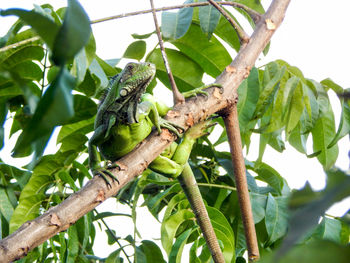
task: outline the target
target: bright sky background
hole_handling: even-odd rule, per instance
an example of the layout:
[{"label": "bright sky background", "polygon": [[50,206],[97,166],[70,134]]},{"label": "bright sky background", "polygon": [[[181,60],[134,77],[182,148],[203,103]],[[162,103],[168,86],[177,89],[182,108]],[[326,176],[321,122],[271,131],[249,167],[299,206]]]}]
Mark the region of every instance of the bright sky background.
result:
[{"label": "bright sky background", "polygon": [[[257,65],[263,65],[275,59],[282,59],[300,68],[306,77],[319,81],[329,77],[344,88],[350,88],[349,64],[350,60],[350,38],[348,30],[350,19],[349,13],[350,7],[350,1],[346,0],[331,1],[321,0],[309,0],[307,1],[291,1],[285,20],[272,39],[270,51],[267,57],[262,57],[257,61]],[[151,15],[130,17],[97,24],[92,26],[97,44],[97,54],[104,59],[118,58],[122,55],[126,47],[132,42],[131,33],[148,33],[154,30]],[[301,188],[307,179],[315,189],[322,189],[325,184],[325,177],[321,166],[316,159],[309,159],[295,150],[287,144],[287,150],[282,154],[270,149],[266,152],[263,160],[274,167],[288,182],[291,188]],[[112,0],[84,1],[80,1],[92,20],[118,14],[151,8],[148,0],[138,0],[118,1]],[[1,0],[1,8],[19,7],[29,9],[33,8],[33,3],[38,4],[49,3],[56,8],[64,6],[66,2],[61,0],[43,1]],[[344,169],[349,169],[349,161],[348,152],[350,148],[349,140],[347,136],[339,143],[340,151],[336,165]],[[142,215],[142,221],[138,219],[138,227],[146,224],[146,228],[140,230],[144,239],[159,237],[159,226],[147,227],[157,223],[152,218],[145,220]],[[130,218],[111,223],[113,227],[118,228],[118,235],[125,236],[132,233],[132,228],[122,227],[132,225]],[[8,144],[0,153],[0,158],[12,165],[16,165],[15,160],[9,158],[10,152],[16,140],[11,140]],[[330,214],[340,216],[350,208],[350,198],[331,209]],[[4,35],[16,18],[10,17],[0,18],[0,36]],[[110,200],[101,205],[100,209],[110,210],[117,205],[118,212],[126,211],[124,207],[115,204],[114,200]],[[170,6],[184,1],[166,0],[155,0],[155,7]],[[258,141],[254,140],[251,145],[256,145],[256,149],[252,149],[247,158],[254,161],[257,156]],[[335,98],[333,105],[335,113],[336,121],[339,124],[339,104]],[[106,256],[113,250],[104,245],[104,249],[96,254],[101,257]],[[271,1],[263,1],[266,8]]]}]

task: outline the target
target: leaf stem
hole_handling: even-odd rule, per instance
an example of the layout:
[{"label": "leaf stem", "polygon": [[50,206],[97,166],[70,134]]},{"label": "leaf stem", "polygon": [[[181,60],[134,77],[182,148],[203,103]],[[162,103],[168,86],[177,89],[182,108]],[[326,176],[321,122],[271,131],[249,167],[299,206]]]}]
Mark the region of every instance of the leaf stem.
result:
[{"label": "leaf stem", "polygon": [[237,191],[237,188],[225,185],[212,184],[206,183],[198,183],[197,182],[198,186],[208,187],[219,188],[233,191]]}]

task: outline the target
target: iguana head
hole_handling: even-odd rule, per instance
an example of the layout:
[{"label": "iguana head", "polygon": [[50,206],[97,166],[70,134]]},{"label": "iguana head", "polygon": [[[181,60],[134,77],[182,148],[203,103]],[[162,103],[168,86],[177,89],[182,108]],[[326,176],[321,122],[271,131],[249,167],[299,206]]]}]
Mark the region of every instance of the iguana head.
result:
[{"label": "iguana head", "polygon": [[147,87],[154,77],[156,70],[155,65],[148,62],[140,63],[136,63],[132,62],[127,64],[123,70],[119,73],[115,83],[112,85],[112,89],[115,88],[117,89],[115,93],[117,98],[115,102],[119,105],[119,109],[117,114],[120,121],[125,121],[129,123],[133,123],[138,122],[137,113],[137,106],[140,100],[141,95],[145,92]]},{"label": "iguana head", "polygon": [[138,63],[130,62],[125,67],[119,75],[119,81],[117,94],[122,98],[129,98],[131,97],[137,101],[138,101],[140,97],[145,91],[148,85],[152,80],[155,74],[156,70],[155,66],[153,64],[146,62],[142,63]]}]

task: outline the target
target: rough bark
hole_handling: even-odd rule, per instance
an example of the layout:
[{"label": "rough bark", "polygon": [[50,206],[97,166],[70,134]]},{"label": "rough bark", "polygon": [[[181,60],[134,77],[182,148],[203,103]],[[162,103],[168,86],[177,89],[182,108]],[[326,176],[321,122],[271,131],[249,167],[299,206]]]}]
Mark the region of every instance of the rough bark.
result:
[{"label": "rough bark", "polygon": [[[104,180],[99,177],[95,177],[86,184],[81,190],[74,194],[57,206],[50,209],[45,213],[39,217],[22,225],[17,231],[0,241],[0,256],[1,262],[10,262],[26,255],[30,249],[31,250],[59,232],[65,230],[85,214],[90,211],[106,199],[114,195],[129,182],[141,173],[148,165],[152,160],[156,158],[174,138],[167,130],[163,130],[162,134],[158,137],[157,133],[153,133],[138,147],[118,161],[122,170],[115,169],[114,172],[119,180],[120,184],[116,183],[112,183],[112,187],[108,188]],[[191,99],[180,105],[176,105],[173,110],[168,113],[167,118],[173,122],[184,127],[188,127],[197,122],[206,118],[212,114],[227,107],[237,99],[236,91],[242,80],[248,76],[250,71],[259,55],[270,40],[273,34],[282,21],[286,10],[290,0],[274,0],[266,13],[259,22],[247,45],[240,51],[234,61],[228,66],[217,79],[216,82],[222,84],[224,88],[222,94],[219,88],[209,88],[208,91],[210,95],[207,99],[201,96]]]}]

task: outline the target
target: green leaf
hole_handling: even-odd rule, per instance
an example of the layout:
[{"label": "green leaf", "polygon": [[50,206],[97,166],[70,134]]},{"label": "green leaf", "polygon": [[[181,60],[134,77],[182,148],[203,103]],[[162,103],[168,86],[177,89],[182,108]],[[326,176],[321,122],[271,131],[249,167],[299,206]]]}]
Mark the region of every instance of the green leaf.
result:
[{"label": "green leaf", "polygon": [[17,64],[9,70],[13,72],[14,72],[22,79],[30,80],[34,80],[38,81],[42,78],[43,74],[41,69],[40,66],[35,63],[31,61],[24,61],[22,62]]},{"label": "green leaf", "polygon": [[316,121],[315,125],[311,132],[312,132],[313,144],[313,149],[315,153],[318,153],[317,158],[324,168],[326,170],[331,168],[337,159],[338,155],[338,147],[336,144],[330,148],[327,147],[329,146],[336,134],[335,130],[335,126],[334,115],[332,109],[330,105],[328,105],[328,111],[323,113],[320,118]]},{"label": "green leaf", "polygon": [[344,172],[338,169],[332,169],[327,171],[328,178],[326,187],[323,191],[316,193],[310,193],[310,187],[306,187],[298,191],[303,193],[302,195],[298,192],[292,195],[290,199],[290,203],[300,203],[295,201],[296,198],[300,199],[300,195],[308,197],[301,203],[301,207],[295,210],[290,219],[288,235],[286,237],[280,249],[280,254],[283,255],[311,229],[318,224],[320,216],[323,216],[327,209],[332,205],[350,195],[350,177]]},{"label": "green leaf", "polygon": [[321,84],[328,89],[325,90],[331,89],[336,93],[339,95],[343,93],[344,89],[329,78],[323,80],[322,79]]},{"label": "green leaf", "polygon": [[229,223],[224,215],[217,209],[212,207],[206,206],[207,210],[217,238],[223,246],[222,250],[225,260],[225,262],[232,262],[235,258],[235,239],[233,231]]},{"label": "green leaf", "polygon": [[139,249],[141,249],[144,254],[146,258],[146,262],[154,262],[165,263],[162,253],[160,249],[157,245],[157,244],[152,241],[148,240],[142,240]]},{"label": "green leaf", "polygon": [[278,251],[270,255],[268,255],[261,260],[261,263],[272,263],[277,262],[276,256],[279,256],[278,261],[280,263],[292,263],[296,262],[301,263],[308,263],[312,262],[325,263],[331,262],[344,263],[348,263],[350,256],[350,251],[349,246],[341,246],[333,242],[322,240],[318,240],[318,241],[303,245],[297,246],[288,253],[282,256]]},{"label": "green leaf", "polygon": [[[26,150],[30,145],[46,136],[45,140],[48,140],[50,134],[55,126],[63,124],[71,118],[74,114],[73,99],[71,91],[75,84],[74,78],[69,74],[67,70],[63,68],[58,75],[54,82],[49,87],[44,94],[37,107],[33,116],[28,125],[23,131],[18,140],[14,149],[14,155],[19,156],[27,151]],[[38,153],[42,152],[46,143],[44,140],[44,144],[39,146],[35,149]]]},{"label": "green leaf", "polygon": [[123,259],[120,257],[120,253],[122,250],[122,248],[118,248],[117,250],[110,254],[107,258],[105,262],[108,263],[123,263]]},{"label": "green leaf", "polygon": [[14,209],[5,190],[6,189],[0,188],[0,211],[3,216],[4,216],[8,223],[10,220],[14,211]]},{"label": "green leaf", "polygon": [[[200,26],[203,32],[207,35],[208,39],[210,39],[219,21],[220,17],[220,12],[212,5],[206,5],[208,6],[203,6],[199,7],[199,14]],[[199,0],[199,2],[206,2],[206,0]]]},{"label": "green leaf", "polygon": [[265,182],[277,191],[277,193],[281,194],[283,189],[284,181],[283,177],[274,169],[270,166],[265,163],[257,162],[256,164],[255,162],[254,171],[259,175],[255,178],[257,179]]},{"label": "green leaf", "polygon": [[219,22],[215,29],[214,34],[218,36],[219,38],[223,40],[228,44],[235,50],[238,52],[240,48],[240,41],[239,39],[236,31],[229,22],[225,19],[221,18],[220,20],[219,18]]},{"label": "green leaf", "polygon": [[192,24],[188,31],[182,38],[171,41],[180,51],[193,60],[199,65],[203,68],[204,72],[213,77],[217,77],[232,60],[231,56],[222,44],[214,37],[209,41],[201,31],[199,26],[193,23]]},{"label": "green leaf", "polygon": [[62,65],[68,61],[69,59],[73,59],[76,54],[88,43],[90,37],[91,31],[90,22],[88,17],[84,10],[77,0],[69,0],[67,9],[66,9],[63,23],[58,32],[53,44],[52,53],[52,58],[56,65]]},{"label": "green leaf", "polygon": [[341,244],[341,237],[342,225],[340,220],[334,219],[326,217],[323,217],[323,219],[316,229],[314,234],[312,236],[320,239],[329,240],[339,244]]},{"label": "green leaf", "polygon": [[[103,60],[97,56],[95,58],[105,73],[108,77],[115,76],[118,72],[116,68],[108,63],[108,61],[105,61]],[[118,61],[120,60],[119,58]]]},{"label": "green leaf", "polygon": [[286,134],[286,138],[288,141],[288,138],[292,130],[295,128],[299,121],[304,109],[303,94],[303,90],[301,82],[298,82],[294,90],[289,107],[288,113],[287,116],[287,121],[285,130]]},{"label": "green leaf", "polygon": [[129,45],[123,55],[124,58],[128,58],[133,59],[140,61],[144,56],[146,51],[146,42],[142,40],[141,40],[133,42]]},{"label": "green leaf", "polygon": [[86,134],[91,131],[93,131],[94,122],[94,118],[92,118],[90,119],[84,120],[79,122],[62,126],[62,127],[57,137],[57,144],[61,142],[66,138],[71,135],[79,133],[80,134]]},{"label": "green leaf", "polygon": [[327,147],[328,149],[333,147],[339,140],[350,133],[350,107],[348,103],[343,101],[341,101],[342,105],[342,109],[339,126],[338,125],[338,129],[333,139],[329,144]]},{"label": "green leaf", "polygon": [[267,200],[267,196],[265,195],[258,194],[254,193],[250,193],[250,197],[251,201],[253,215],[255,224],[259,223],[265,216],[265,211]]},{"label": "green leaf", "polygon": [[188,220],[193,220],[194,216],[193,212],[192,212],[187,209],[183,209],[178,211],[163,221],[161,227],[161,242],[164,249],[169,256],[170,253],[173,245],[173,241],[175,237],[176,232],[181,224]]},{"label": "green leaf", "polygon": [[273,99],[278,87],[278,85],[277,85],[283,76],[285,72],[286,68],[285,67],[279,68],[279,67],[276,62],[271,62],[266,66],[264,74],[264,84],[263,89],[260,94],[259,99],[256,105],[255,116],[258,118],[262,116],[266,111],[270,105]]},{"label": "green leaf", "polygon": [[287,232],[288,221],[287,208],[287,199],[283,197],[284,198],[275,198],[269,193],[268,195],[266,209],[265,223],[267,232],[269,236],[269,244],[273,243],[280,238],[284,236]]},{"label": "green leaf", "polygon": [[42,60],[44,56],[44,52],[43,47],[35,44],[29,44],[27,45],[22,45],[4,52],[0,52],[0,62],[1,68],[9,69],[13,67],[17,64],[21,62],[29,60],[29,61],[34,60],[40,61]]},{"label": "green leaf", "polygon": [[78,255],[79,249],[79,245],[77,227],[76,225],[73,225],[68,228],[68,239],[67,254],[67,258],[66,262],[69,263],[74,263],[76,262],[76,258]]},{"label": "green leaf", "polygon": [[307,138],[308,136],[302,133],[301,126],[300,122],[296,127],[292,130],[288,139],[288,141],[295,149],[304,154],[307,154],[307,150],[306,146]]},{"label": "green leaf", "polygon": [[[188,91],[192,89],[197,88],[203,85],[201,80],[203,75],[203,71],[201,67],[195,62],[180,52],[172,49],[166,49],[166,51],[171,69],[175,79],[175,81],[181,92]],[[156,65],[157,70],[156,75],[164,85],[166,85],[170,90],[170,85],[161,54],[160,49],[155,49],[149,56],[146,60]]]},{"label": "green leaf", "polygon": [[86,96],[85,96],[77,94],[73,96],[74,112],[74,116],[68,121],[66,122],[71,123],[72,123],[88,119],[94,117],[97,111],[97,107],[96,103]]},{"label": "green leaf", "polygon": [[73,180],[68,172],[64,170],[63,170],[59,172],[58,173],[58,177],[65,183],[67,183],[76,193],[79,190],[77,186],[75,184],[74,180]]},{"label": "green leaf", "polygon": [[[187,31],[191,24],[193,12],[193,7],[188,7],[190,8],[183,8],[181,9],[177,12],[162,12],[162,17],[161,28],[164,38],[177,39],[183,36]],[[188,0],[184,2],[187,3],[191,3],[194,1],[192,0]]]},{"label": "green leaf", "polygon": [[197,230],[196,228],[194,229],[189,229],[182,233],[176,240],[171,249],[169,256],[169,263],[179,263],[181,262],[181,258],[184,246],[186,245],[187,241],[191,234],[192,233]]},{"label": "green leaf", "polygon": [[95,80],[98,79],[98,81],[94,81],[99,83],[98,88],[100,88],[104,89],[108,86],[109,82],[107,77],[103,69],[99,63],[94,59],[91,63],[89,67],[89,68],[91,75]]},{"label": "green leaf", "polygon": [[238,98],[239,98],[238,102],[237,107],[239,118],[239,122],[240,128],[244,131],[248,125],[248,123],[252,120],[258,100],[260,91],[260,86],[258,70],[254,67],[251,71],[247,79],[244,80],[240,85],[238,89]]},{"label": "green leaf", "polygon": [[77,85],[79,85],[84,80],[86,72],[88,68],[88,63],[86,55],[85,49],[81,49],[75,57],[73,63],[73,65],[70,72],[77,80]]},{"label": "green leaf", "polygon": [[37,195],[28,196],[24,199],[20,201],[13,214],[10,221],[10,233],[12,233],[16,230],[24,223],[27,221],[35,219],[39,214],[39,209],[41,205],[42,201],[44,201],[46,197],[44,194],[35,194]]},{"label": "green leaf", "polygon": [[38,34],[47,44],[51,49],[53,48],[56,36],[59,30],[59,27],[53,20],[46,16],[35,11],[29,11],[21,9],[9,9],[5,10],[1,10],[0,13],[3,16],[14,15],[18,16],[22,20],[33,28]]}]

